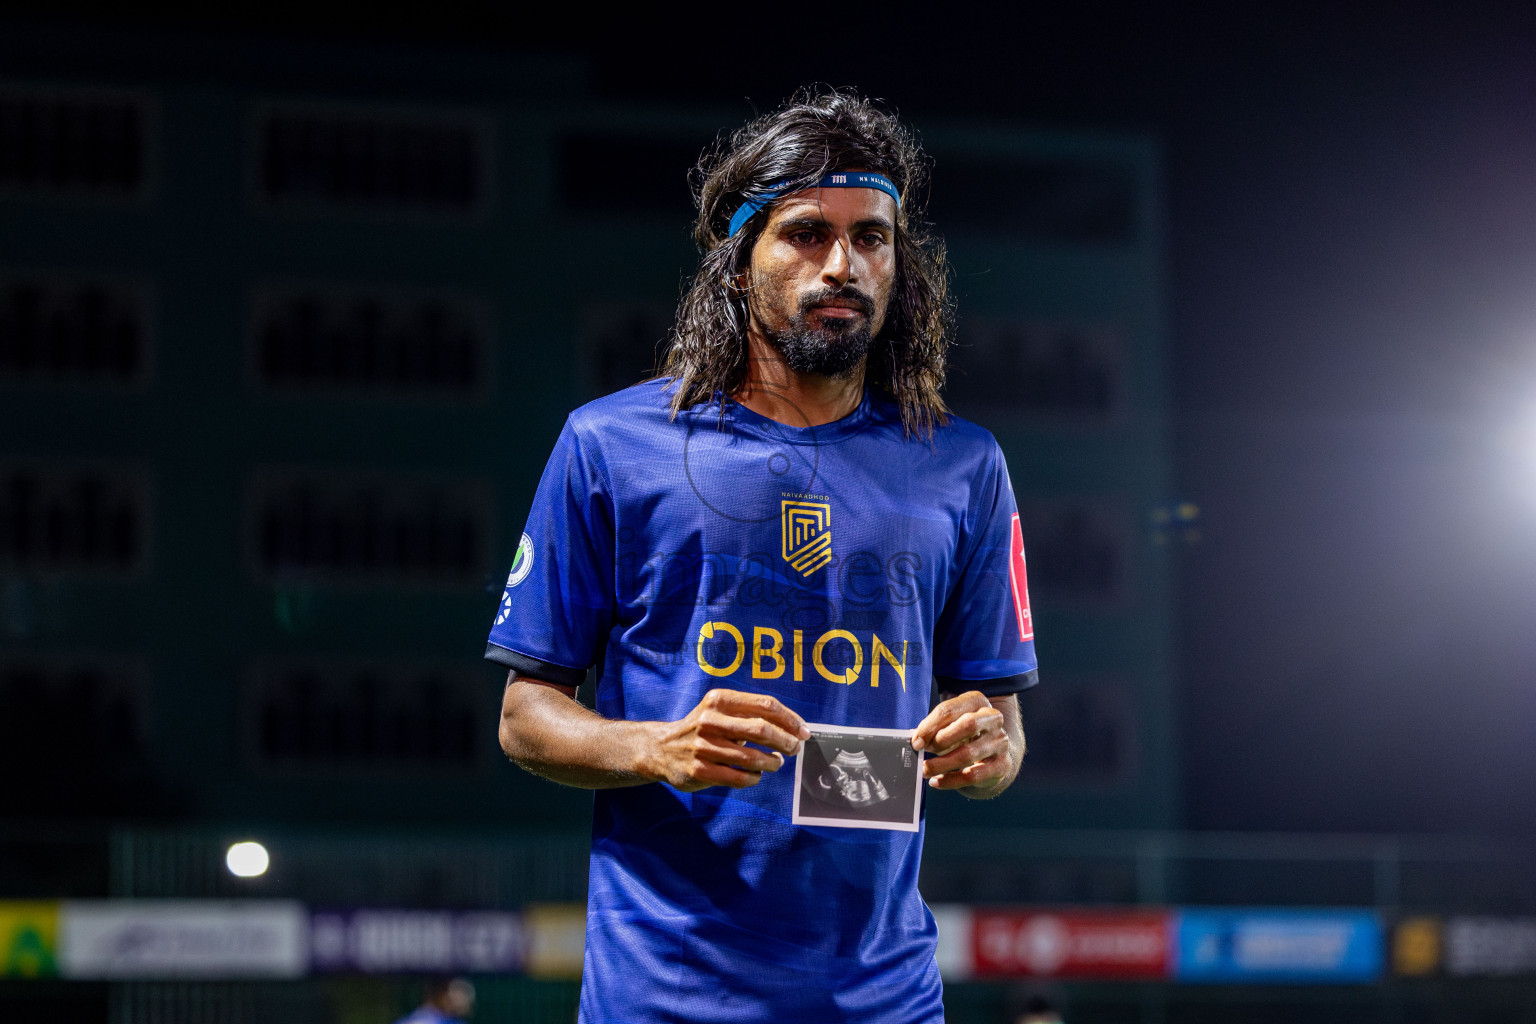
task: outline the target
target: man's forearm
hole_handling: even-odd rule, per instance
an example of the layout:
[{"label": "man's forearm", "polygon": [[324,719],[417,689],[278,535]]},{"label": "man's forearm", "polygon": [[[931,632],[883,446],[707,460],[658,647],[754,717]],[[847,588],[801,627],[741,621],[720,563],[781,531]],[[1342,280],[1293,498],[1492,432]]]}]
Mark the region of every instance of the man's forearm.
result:
[{"label": "man's forearm", "polygon": [[523,769],[557,783],[589,790],[641,785],[654,780],[644,773],[645,758],[655,741],[650,733],[655,724],[608,719],[596,714],[553,686],[511,677],[504,698],[499,736],[503,752]]}]

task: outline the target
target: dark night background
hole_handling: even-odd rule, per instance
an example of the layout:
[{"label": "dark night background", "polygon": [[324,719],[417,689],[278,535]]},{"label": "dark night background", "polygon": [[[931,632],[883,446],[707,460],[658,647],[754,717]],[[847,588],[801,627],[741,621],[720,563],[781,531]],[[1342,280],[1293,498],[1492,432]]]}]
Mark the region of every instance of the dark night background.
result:
[{"label": "dark night background", "polygon": [[297,8],[185,13],[139,5],[7,5],[11,16],[65,25],[388,42],[576,56],[589,61],[601,97],[708,103],[749,116],[811,80],[851,85],[892,102],[921,130],[925,115],[1029,125],[1149,129],[1164,143],[1170,345],[1181,497],[1200,505],[1202,539],[1181,552],[1181,659],[1185,825],[1197,829],[1530,833],[1536,829],[1536,629],[1536,122],[1536,8],[1529,5],[1237,5],[1127,9],[1081,4],[976,16],[955,6],[763,5],[558,15],[508,7],[439,4],[410,13],[319,3]]}]

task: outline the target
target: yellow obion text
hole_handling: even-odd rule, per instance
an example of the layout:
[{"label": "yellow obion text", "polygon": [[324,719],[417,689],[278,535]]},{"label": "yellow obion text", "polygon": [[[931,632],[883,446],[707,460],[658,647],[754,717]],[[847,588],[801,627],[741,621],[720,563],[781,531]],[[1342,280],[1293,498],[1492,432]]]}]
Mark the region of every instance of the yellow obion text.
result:
[{"label": "yellow obion text", "polygon": [[[713,621],[702,624],[696,646],[697,663],[704,672],[715,677],[726,677],[737,673],[747,662],[752,679],[780,679],[788,671],[795,682],[804,680],[806,645],[802,630],[793,630],[788,649],[782,632],[769,627],[753,627],[750,645],[740,629],[726,621]],[[829,682],[850,685],[858,681],[867,663],[869,684],[874,688],[880,685],[882,662],[895,674],[905,692],[907,652],[907,640],[900,641],[901,658],[877,635],[872,635],[866,661],[866,648],[854,633],[843,629],[832,629],[822,634],[809,646],[810,664],[819,675]],[[732,656],[728,663],[718,666],[706,657],[705,642],[726,638],[731,641]],[[840,672],[828,667],[826,653],[831,644],[846,644],[851,657],[838,665]]]}]

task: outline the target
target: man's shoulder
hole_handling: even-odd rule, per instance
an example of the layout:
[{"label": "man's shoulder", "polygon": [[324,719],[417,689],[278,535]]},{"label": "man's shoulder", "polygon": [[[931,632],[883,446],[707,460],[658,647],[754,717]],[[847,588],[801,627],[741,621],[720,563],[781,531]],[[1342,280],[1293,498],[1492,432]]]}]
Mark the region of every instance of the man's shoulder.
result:
[{"label": "man's shoulder", "polygon": [[930,447],[953,454],[970,452],[985,455],[999,449],[993,434],[983,426],[947,410],[944,423],[935,425],[931,439],[920,435],[909,435],[903,427],[900,408],[893,396],[882,389],[872,389],[870,393],[871,420],[881,429],[882,438],[907,444]]},{"label": "man's shoulder", "polygon": [[573,428],[586,437],[600,438],[619,427],[631,428],[639,424],[668,422],[671,418],[670,378],[659,378],[643,382],[588,402],[571,412],[569,418]]},{"label": "man's shoulder", "polygon": [[944,450],[951,456],[969,456],[979,459],[993,458],[1001,450],[993,434],[983,426],[951,412],[944,424],[936,427],[934,433],[934,447]]}]

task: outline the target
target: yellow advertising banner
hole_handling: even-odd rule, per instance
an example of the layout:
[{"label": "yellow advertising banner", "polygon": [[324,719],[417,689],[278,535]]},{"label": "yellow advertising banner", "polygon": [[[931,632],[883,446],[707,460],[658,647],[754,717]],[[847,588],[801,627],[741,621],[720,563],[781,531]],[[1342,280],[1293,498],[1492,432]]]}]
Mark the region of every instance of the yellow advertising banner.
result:
[{"label": "yellow advertising banner", "polygon": [[523,917],[527,940],[525,971],[530,977],[575,979],[581,977],[584,949],[586,908],[584,904],[534,904],[524,908]]},{"label": "yellow advertising banner", "polygon": [[58,902],[34,902],[0,901],[0,977],[57,977],[56,957],[59,907]]},{"label": "yellow advertising banner", "polygon": [[1392,957],[1395,973],[1401,976],[1422,976],[1437,973],[1441,965],[1442,934],[1440,919],[1433,917],[1410,917],[1399,922],[1394,933]]}]

